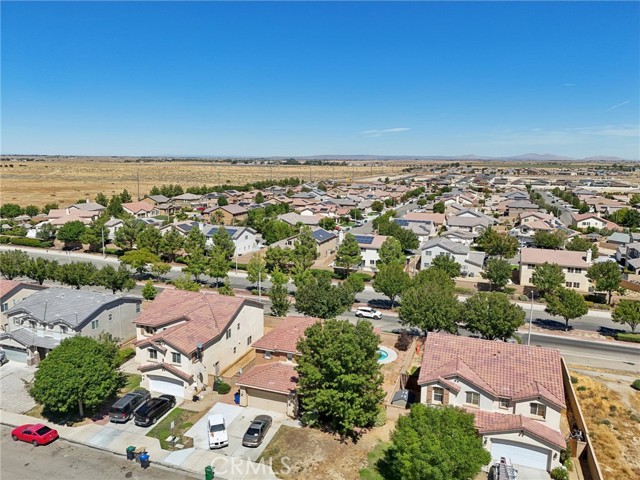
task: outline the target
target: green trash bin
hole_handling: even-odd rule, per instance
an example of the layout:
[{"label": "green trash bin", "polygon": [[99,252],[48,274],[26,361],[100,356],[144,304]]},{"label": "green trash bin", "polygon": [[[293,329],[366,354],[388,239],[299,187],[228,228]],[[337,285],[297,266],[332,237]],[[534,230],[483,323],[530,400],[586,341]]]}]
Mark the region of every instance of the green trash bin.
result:
[{"label": "green trash bin", "polygon": [[212,466],[206,466],[205,469],[205,480],[213,480],[214,478],[214,467]]},{"label": "green trash bin", "polygon": [[132,460],[135,458],[135,454],[134,453],[136,449],[136,447],[134,446],[128,446],[126,450],[126,454],[127,460]]}]

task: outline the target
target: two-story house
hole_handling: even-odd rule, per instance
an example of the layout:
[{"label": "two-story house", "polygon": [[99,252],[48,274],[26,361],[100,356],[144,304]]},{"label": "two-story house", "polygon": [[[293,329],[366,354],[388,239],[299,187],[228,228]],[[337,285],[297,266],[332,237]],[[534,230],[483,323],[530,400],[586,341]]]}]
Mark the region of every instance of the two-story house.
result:
[{"label": "two-story house", "polygon": [[27,297],[36,292],[38,292],[48,287],[35,284],[21,282],[13,280],[9,280],[0,278],[0,329],[2,332],[9,331],[9,326],[6,311]]},{"label": "two-story house", "polygon": [[[336,253],[338,246],[338,235],[333,232],[325,230],[319,227],[311,227],[313,237],[316,243],[318,255],[318,259],[326,258]],[[295,248],[295,245],[298,235],[294,235],[294,236],[281,240],[272,244],[273,247],[278,247],[291,249]]]},{"label": "two-story house", "polygon": [[600,217],[598,214],[592,213],[587,213],[583,214],[572,214],[572,226],[579,228],[587,228],[591,227],[599,230],[602,229],[606,229],[616,231],[621,231],[622,229],[620,226],[610,221]]},{"label": "two-story house", "polygon": [[230,204],[223,206],[216,205],[205,209],[203,212],[204,218],[215,223],[220,223],[224,225],[239,225],[246,221],[248,217],[248,209],[238,204]]},{"label": "two-story house", "polygon": [[515,465],[549,471],[560,465],[560,452],[566,448],[566,441],[560,429],[560,423],[563,411],[566,407],[561,366],[561,358],[558,350],[438,333],[429,333],[425,342],[418,383],[421,403],[434,406],[447,405],[460,407],[475,415],[475,425],[485,447],[490,452],[494,462],[503,457],[510,458]]},{"label": "two-story house", "polygon": [[377,271],[377,264],[380,258],[379,255],[379,250],[384,242],[389,237],[380,235],[353,235],[360,246],[362,259],[360,266],[361,269],[367,271]]},{"label": "two-story house", "polygon": [[450,239],[441,237],[437,237],[430,240],[424,244],[421,250],[421,268],[425,269],[430,267],[433,260],[440,255],[446,255],[454,259],[461,267],[461,272],[463,276],[478,277],[483,268],[485,257],[485,252],[480,252],[472,251],[467,244],[456,242]]},{"label": "two-story house", "polygon": [[253,350],[252,343],[263,335],[264,323],[263,304],[253,300],[207,293],[172,290],[164,290],[135,321],[137,333],[136,348],[136,360],[142,373],[141,385],[154,392],[169,394],[182,398],[187,397],[206,385],[212,386],[216,377],[223,376],[224,372]]},{"label": "two-story house", "polygon": [[77,335],[96,337],[105,332],[121,340],[126,340],[133,337],[135,333],[133,321],[141,309],[141,300],[137,298],[60,288],[48,288],[31,294],[5,312],[7,320],[7,330],[0,335],[0,345],[8,347],[15,353],[18,360],[26,362],[31,365],[36,365],[65,338]]},{"label": "two-story house", "polygon": [[565,287],[584,292],[589,292],[589,280],[586,274],[588,269],[592,263],[592,252],[590,249],[585,252],[575,251],[557,250],[533,248],[522,248],[520,254],[520,285],[527,287],[533,286],[531,279],[536,267],[545,263],[556,264],[560,266],[565,276]]}]

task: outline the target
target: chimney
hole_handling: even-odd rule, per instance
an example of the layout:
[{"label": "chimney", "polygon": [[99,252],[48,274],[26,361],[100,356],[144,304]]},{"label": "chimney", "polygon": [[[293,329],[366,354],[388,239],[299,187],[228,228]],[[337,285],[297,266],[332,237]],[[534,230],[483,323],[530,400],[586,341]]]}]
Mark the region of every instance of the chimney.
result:
[{"label": "chimney", "polygon": [[590,249],[588,249],[586,253],[586,260],[587,264],[591,264],[592,258],[592,250]]}]

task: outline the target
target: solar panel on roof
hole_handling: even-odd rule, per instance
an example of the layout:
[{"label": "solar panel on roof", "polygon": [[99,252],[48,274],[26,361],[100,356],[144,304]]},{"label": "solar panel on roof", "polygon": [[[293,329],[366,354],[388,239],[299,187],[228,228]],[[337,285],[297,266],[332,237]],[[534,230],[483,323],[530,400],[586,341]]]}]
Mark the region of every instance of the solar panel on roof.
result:
[{"label": "solar panel on roof", "polygon": [[360,244],[364,244],[368,245],[373,243],[374,238],[370,236],[356,235],[355,236],[356,241]]}]

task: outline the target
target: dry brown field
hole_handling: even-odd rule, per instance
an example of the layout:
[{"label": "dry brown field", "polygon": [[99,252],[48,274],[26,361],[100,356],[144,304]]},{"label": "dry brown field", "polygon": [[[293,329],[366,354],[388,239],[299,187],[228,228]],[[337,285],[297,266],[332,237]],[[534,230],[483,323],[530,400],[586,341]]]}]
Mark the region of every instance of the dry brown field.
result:
[{"label": "dry brown field", "polygon": [[185,188],[204,185],[240,185],[261,180],[297,177],[306,180],[333,179],[339,181],[350,181],[355,178],[366,177],[384,178],[400,172],[404,167],[401,163],[390,162],[380,166],[359,165],[351,166],[310,166],[209,164],[202,162],[146,162],[142,163],[110,161],[80,160],[59,160],[55,161],[20,162],[0,161],[0,203],[16,203],[24,207],[30,204],[42,206],[53,201],[64,207],[81,199],[94,199],[97,193],[102,192],[109,197],[126,188],[135,199],[137,192],[137,176],[139,180],[141,197],[148,193],[153,185],[178,184]]}]

